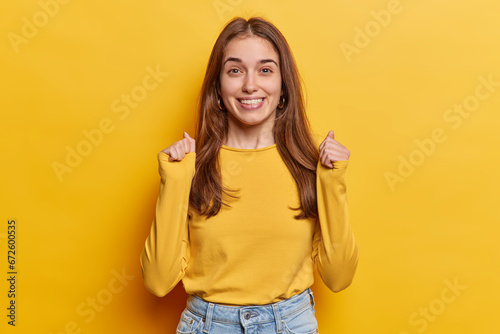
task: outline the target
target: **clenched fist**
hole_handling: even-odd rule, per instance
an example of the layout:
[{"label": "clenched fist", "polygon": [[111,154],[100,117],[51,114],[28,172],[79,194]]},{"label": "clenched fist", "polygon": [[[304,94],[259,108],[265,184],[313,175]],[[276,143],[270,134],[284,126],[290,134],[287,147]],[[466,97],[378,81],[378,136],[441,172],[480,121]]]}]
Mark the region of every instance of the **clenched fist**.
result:
[{"label": "clenched fist", "polygon": [[334,168],[332,162],[337,161],[343,161],[348,160],[350,155],[350,151],[340,143],[334,139],[334,132],[330,130],[325,139],[319,146],[320,155],[320,159],[323,165],[330,168]]},{"label": "clenched fist", "polygon": [[189,136],[185,131],[184,134],[184,138],[174,143],[168,147],[161,151],[169,155],[169,162],[176,160],[181,161],[187,153],[195,152],[195,140]]}]

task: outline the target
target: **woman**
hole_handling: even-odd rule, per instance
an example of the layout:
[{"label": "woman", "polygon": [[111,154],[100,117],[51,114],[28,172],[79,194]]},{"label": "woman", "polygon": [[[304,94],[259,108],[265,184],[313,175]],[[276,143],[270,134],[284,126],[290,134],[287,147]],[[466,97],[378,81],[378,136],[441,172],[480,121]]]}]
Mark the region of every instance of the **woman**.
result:
[{"label": "woman", "polygon": [[181,280],[189,297],[177,328],[177,333],[318,333],[313,294],[309,287],[313,284],[313,265],[325,283],[335,293],[350,286],[358,263],[358,248],[350,226],[346,196],[345,173],[350,152],[335,139],[331,130],[322,142],[311,134],[305,111],[299,75],[293,56],[285,39],[275,26],[263,19],[254,17],[248,20],[236,18],[229,22],[219,36],[212,51],[200,95],[195,140],[185,133],[183,138],[158,153],[161,182],[155,218],[140,258],[145,287],[159,298],[165,295]]}]

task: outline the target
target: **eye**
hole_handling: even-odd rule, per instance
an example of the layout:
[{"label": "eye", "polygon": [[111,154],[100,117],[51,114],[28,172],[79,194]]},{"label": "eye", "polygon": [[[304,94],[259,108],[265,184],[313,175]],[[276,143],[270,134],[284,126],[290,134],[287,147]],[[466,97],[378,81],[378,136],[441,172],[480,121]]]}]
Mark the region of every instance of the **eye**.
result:
[{"label": "eye", "polygon": [[265,68],[261,70],[263,71],[261,72],[268,73],[272,73],[272,70],[269,68]]},{"label": "eye", "polygon": [[228,72],[229,73],[234,74],[238,73],[236,72],[240,70],[236,69],[230,69]]}]

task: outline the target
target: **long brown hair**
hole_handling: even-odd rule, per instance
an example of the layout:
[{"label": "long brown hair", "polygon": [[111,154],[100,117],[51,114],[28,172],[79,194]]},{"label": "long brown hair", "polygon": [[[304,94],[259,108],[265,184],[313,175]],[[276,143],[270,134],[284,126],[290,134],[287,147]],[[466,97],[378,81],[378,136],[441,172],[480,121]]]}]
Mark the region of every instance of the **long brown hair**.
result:
[{"label": "long brown hair", "polygon": [[273,134],[279,154],[294,178],[299,190],[301,206],[297,208],[289,208],[293,210],[303,210],[300,214],[294,216],[295,219],[318,218],[316,191],[316,170],[319,157],[319,152],[312,137],[309,123],[305,110],[301,81],[293,55],[285,38],[273,24],[260,17],[253,17],[247,20],[240,17],[235,17],[226,25],[216,41],[209,59],[197,106],[198,112],[195,136],[196,140],[196,170],[192,183],[189,201],[190,206],[209,218],[217,214],[222,205],[231,206],[222,200],[223,193],[230,197],[238,197],[229,193],[234,191],[223,186],[218,157],[221,146],[228,132],[227,111],[220,110],[217,102],[219,97],[220,85],[220,73],[226,45],[235,37],[256,36],[263,38],[271,43],[279,56],[282,81],[282,88],[285,104],[282,109],[277,109],[273,130]]}]

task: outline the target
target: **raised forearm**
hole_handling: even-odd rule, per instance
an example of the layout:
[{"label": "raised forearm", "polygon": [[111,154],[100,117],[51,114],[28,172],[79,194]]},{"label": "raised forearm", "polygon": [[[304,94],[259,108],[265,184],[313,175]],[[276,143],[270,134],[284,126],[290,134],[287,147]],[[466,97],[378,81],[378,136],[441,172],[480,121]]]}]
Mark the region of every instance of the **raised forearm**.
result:
[{"label": "raised forearm", "polygon": [[160,297],[164,296],[173,289],[183,276],[189,259],[188,220],[188,205],[191,184],[195,169],[195,153],[193,152],[187,154],[182,161],[169,162],[167,153],[159,152],[158,157],[161,180],[160,189],[156,205],[155,217],[151,225],[150,233],[146,240],[140,259],[144,283],[148,291]]},{"label": "raised forearm", "polygon": [[319,226],[316,227],[322,229],[316,233],[314,259],[321,277],[327,286],[334,292],[338,292],[344,289],[350,285],[355,273],[358,261],[358,247],[354,237],[350,223],[346,191],[345,174],[348,162],[349,161],[335,161],[332,169],[325,167],[319,163],[317,171],[317,193],[319,220]]}]

